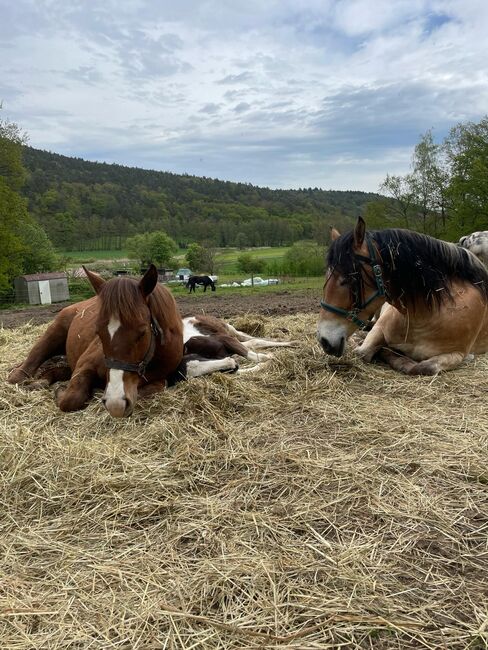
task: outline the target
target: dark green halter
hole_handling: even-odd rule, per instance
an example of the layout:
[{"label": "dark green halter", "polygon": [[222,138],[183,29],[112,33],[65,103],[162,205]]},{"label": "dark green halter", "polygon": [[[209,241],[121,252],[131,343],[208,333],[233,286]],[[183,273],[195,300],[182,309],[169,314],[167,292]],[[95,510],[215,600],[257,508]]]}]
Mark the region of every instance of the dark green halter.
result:
[{"label": "dark green halter", "polygon": [[382,270],[379,263],[377,251],[370,237],[366,234],[366,240],[368,248],[369,258],[358,254],[354,256],[360,261],[368,264],[371,266],[377,290],[365,301],[359,304],[355,303],[350,311],[331,305],[320,300],[320,306],[324,309],[332,313],[342,316],[347,320],[351,321],[361,329],[366,330],[371,328],[371,321],[364,321],[358,317],[358,314],[370,304],[374,300],[378,297],[386,296],[386,292],[382,274]]}]

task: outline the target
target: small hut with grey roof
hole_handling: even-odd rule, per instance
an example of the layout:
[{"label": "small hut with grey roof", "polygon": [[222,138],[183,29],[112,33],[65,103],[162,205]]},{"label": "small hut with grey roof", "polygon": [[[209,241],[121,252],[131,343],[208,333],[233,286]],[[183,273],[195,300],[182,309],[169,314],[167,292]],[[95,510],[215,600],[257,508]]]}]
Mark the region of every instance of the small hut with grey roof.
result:
[{"label": "small hut with grey roof", "polygon": [[40,273],[24,275],[18,277],[14,279],[15,296],[16,302],[31,304],[49,304],[53,302],[59,302],[69,300],[69,293],[67,277],[66,273],[60,272],[54,272],[52,273]]}]

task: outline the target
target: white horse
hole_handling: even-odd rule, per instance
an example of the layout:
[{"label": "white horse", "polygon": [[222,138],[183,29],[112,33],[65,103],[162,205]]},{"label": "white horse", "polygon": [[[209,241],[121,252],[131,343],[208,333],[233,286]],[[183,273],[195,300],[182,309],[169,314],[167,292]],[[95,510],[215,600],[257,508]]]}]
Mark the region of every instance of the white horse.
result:
[{"label": "white horse", "polygon": [[488,231],[478,231],[469,235],[461,237],[458,243],[458,245],[468,250],[478,257],[487,267],[488,265]]}]

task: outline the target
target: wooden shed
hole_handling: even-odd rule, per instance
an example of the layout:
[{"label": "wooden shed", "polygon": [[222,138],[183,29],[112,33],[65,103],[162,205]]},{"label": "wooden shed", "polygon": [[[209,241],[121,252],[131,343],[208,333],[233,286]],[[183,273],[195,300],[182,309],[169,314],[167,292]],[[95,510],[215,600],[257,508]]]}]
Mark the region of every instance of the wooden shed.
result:
[{"label": "wooden shed", "polygon": [[65,301],[69,299],[69,295],[68,282],[66,273],[60,272],[54,272],[52,273],[42,273],[23,275],[15,278],[14,283],[16,302],[32,304],[49,304],[53,302]]}]

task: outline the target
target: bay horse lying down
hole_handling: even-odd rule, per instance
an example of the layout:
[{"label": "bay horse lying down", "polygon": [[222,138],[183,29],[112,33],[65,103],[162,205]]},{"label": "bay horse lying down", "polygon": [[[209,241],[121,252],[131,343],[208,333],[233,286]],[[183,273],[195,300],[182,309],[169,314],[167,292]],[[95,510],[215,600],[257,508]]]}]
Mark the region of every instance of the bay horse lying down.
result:
[{"label": "bay horse lying down", "polygon": [[[97,295],[89,299],[62,309],[21,365],[13,369],[8,378],[9,383],[21,383],[30,381],[44,363],[60,355],[66,355],[66,362],[60,365],[55,364],[42,373],[41,387],[58,381],[70,379],[67,387],[57,392],[57,404],[62,411],[74,411],[83,408],[95,387],[106,388],[101,401],[114,418],[131,415],[138,396],[153,394],[181,380],[217,371],[236,371],[238,363],[228,355],[236,353],[257,362],[268,361],[269,355],[255,353],[249,348],[289,344],[255,339],[213,318],[196,316],[183,322],[172,294],[158,282],[157,268],[152,265],[140,281],[126,277],[114,278],[106,283],[99,275],[84,269]],[[238,336],[245,342],[239,343]]]},{"label": "bay horse lying down", "polygon": [[348,338],[356,329],[369,330],[372,315],[381,313],[356,352],[367,362],[377,355],[395,369],[410,375],[433,375],[459,366],[463,360],[488,351],[488,271],[478,259],[461,247],[414,232],[400,229],[366,232],[365,222],[360,216],[353,231],[342,235],[333,229],[328,265],[317,329],[317,337],[325,352],[337,356],[342,356]]},{"label": "bay horse lying down", "polygon": [[196,285],[204,286],[204,292],[206,292],[207,287],[210,286],[212,291],[216,291],[216,287],[214,282],[210,276],[206,275],[202,276],[190,276],[186,286],[190,289],[189,293],[196,292]]}]

